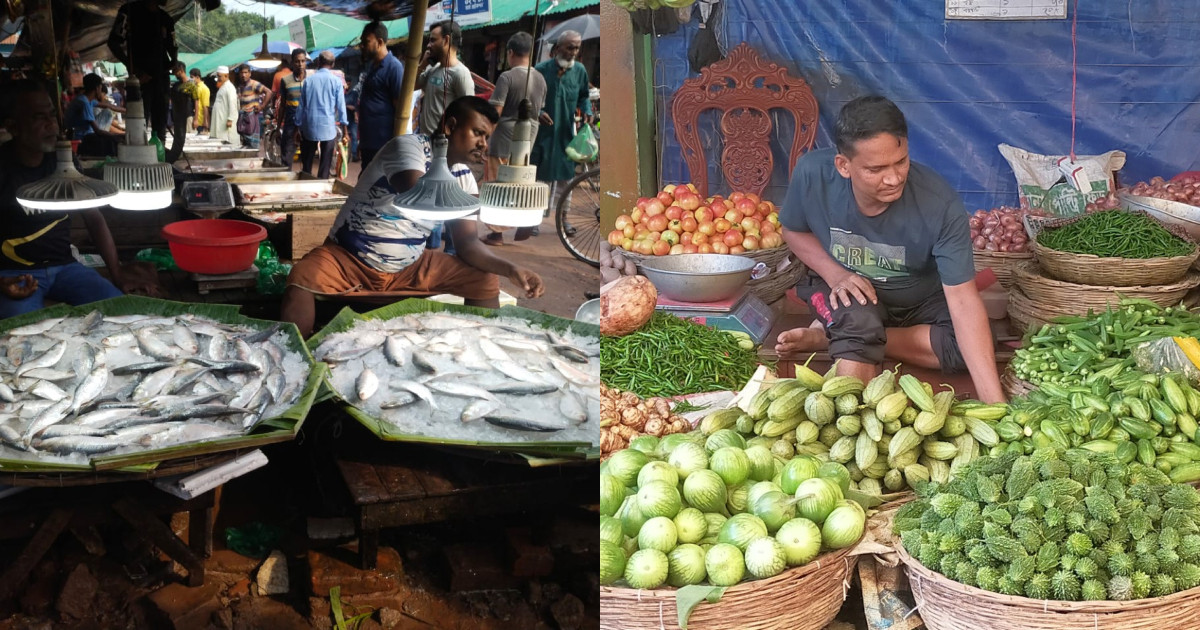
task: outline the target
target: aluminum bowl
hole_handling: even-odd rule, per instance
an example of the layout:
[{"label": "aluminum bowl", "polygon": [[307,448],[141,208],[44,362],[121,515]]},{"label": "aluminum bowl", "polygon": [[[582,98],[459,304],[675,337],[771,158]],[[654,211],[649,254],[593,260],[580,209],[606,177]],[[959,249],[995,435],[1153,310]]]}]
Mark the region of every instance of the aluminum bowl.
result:
[{"label": "aluminum bowl", "polygon": [[1144,196],[1137,196],[1124,193],[1120,193],[1119,197],[1129,209],[1142,210],[1164,222],[1174,224],[1185,230],[1192,239],[1200,242],[1200,207],[1173,201]]},{"label": "aluminum bowl", "polygon": [[600,316],[601,312],[599,299],[593,299],[585,302],[578,308],[574,318],[578,321],[598,325],[600,324]]},{"label": "aluminum bowl", "polygon": [[660,295],[672,300],[696,303],[718,302],[734,296],[743,290],[751,279],[752,272],[758,263],[751,259],[735,255],[711,254],[678,254],[644,260],[641,264],[642,273],[654,284]]}]

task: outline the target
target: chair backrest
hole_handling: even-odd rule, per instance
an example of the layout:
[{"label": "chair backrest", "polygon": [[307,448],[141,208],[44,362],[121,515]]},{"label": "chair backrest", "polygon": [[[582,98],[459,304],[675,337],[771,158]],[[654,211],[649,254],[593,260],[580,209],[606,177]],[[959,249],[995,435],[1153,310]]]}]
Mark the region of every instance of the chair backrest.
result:
[{"label": "chair backrest", "polygon": [[693,183],[702,196],[708,197],[708,163],[698,126],[700,114],[709,109],[721,110],[719,122],[725,143],[720,157],[721,169],[730,190],[760,194],[769,185],[775,165],[770,145],[773,129],[770,110],[779,109],[790,111],[796,122],[790,150],[789,172],[793,169],[798,158],[813,147],[818,123],[818,104],[808,84],[802,79],[789,76],[786,69],[776,64],[763,61],[756,50],[743,42],[731,51],[726,59],[702,69],[699,77],[686,80],[673,97],[672,110],[675,132]]}]

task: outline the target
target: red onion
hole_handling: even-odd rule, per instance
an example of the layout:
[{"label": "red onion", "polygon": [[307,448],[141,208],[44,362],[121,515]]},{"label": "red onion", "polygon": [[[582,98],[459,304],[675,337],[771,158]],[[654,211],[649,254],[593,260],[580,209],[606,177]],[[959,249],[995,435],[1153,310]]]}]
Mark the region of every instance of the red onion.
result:
[{"label": "red onion", "polygon": [[976,210],[970,219],[973,228],[979,224],[982,229],[972,229],[972,245],[974,249],[988,251],[1025,251],[1025,243],[1029,240],[1024,231],[1023,218],[1028,214],[1043,216],[1042,211],[1030,211],[1026,209],[1006,206],[1002,206],[989,210]]},{"label": "red onion", "polygon": [[983,250],[988,243],[986,237],[982,236],[976,236],[973,241],[973,245],[974,249],[979,250]]}]

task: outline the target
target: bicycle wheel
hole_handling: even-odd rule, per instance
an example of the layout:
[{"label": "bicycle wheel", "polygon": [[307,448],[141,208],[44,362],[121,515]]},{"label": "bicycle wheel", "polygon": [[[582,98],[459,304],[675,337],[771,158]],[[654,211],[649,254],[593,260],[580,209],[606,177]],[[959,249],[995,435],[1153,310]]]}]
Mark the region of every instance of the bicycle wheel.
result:
[{"label": "bicycle wheel", "polygon": [[282,164],[280,145],[280,132],[278,128],[270,125],[263,135],[262,142],[264,146],[264,157],[266,161],[276,165]]},{"label": "bicycle wheel", "polygon": [[598,167],[577,175],[569,182],[558,200],[555,213],[557,231],[560,239],[566,248],[574,257],[595,267],[599,267],[600,237],[600,172]]}]

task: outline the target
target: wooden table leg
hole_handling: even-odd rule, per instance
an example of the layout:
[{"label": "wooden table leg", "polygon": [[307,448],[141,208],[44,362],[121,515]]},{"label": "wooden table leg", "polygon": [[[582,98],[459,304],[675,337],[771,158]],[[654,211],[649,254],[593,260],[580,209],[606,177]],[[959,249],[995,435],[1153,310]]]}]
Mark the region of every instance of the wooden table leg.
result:
[{"label": "wooden table leg", "polygon": [[198,554],[205,558],[210,557],[213,551],[213,537],[217,506],[220,496],[221,487],[219,486],[207,495],[208,500],[205,505],[189,511],[189,537],[188,542],[191,549]]},{"label": "wooden table leg", "polygon": [[179,539],[171,530],[169,526],[157,518],[137,502],[127,497],[116,502],[113,506],[115,512],[149,538],[151,542],[170,557],[184,566],[188,573],[187,585],[194,587],[203,585],[205,577],[204,564],[200,557]]},{"label": "wooden table leg", "polygon": [[50,548],[62,532],[66,529],[74,515],[74,510],[56,508],[50,512],[48,516],[14,562],[8,566],[0,577],[0,602],[11,598],[20,584],[24,582],[30,572]]},{"label": "wooden table leg", "polygon": [[363,529],[361,517],[359,527],[359,540],[360,568],[364,570],[375,570],[377,561],[379,536],[379,529]]}]

